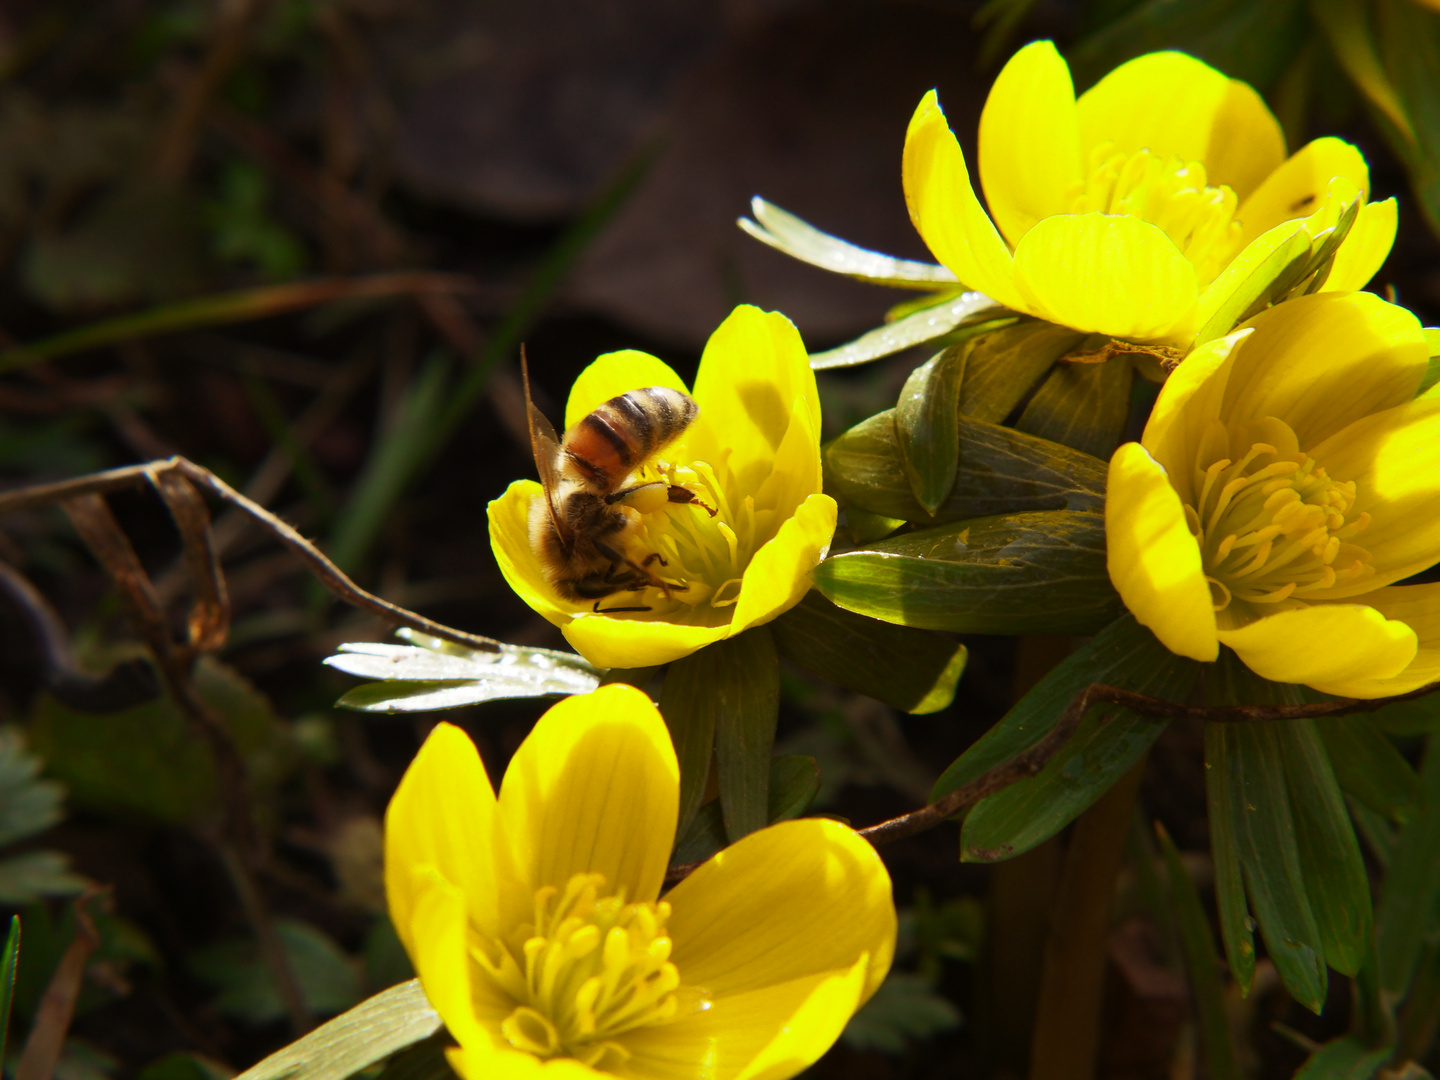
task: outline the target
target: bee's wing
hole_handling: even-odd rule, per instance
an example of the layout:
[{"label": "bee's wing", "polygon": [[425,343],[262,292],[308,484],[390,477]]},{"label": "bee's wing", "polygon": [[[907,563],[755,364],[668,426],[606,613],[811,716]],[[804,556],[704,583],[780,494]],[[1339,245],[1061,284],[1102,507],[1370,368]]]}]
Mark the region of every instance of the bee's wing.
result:
[{"label": "bee's wing", "polygon": [[539,478],[545,493],[547,510],[557,532],[562,536],[566,535],[561,516],[557,511],[555,501],[560,482],[558,463],[560,448],[559,439],[553,426],[532,401],[528,369],[528,361],[522,348],[522,371],[530,440]]}]

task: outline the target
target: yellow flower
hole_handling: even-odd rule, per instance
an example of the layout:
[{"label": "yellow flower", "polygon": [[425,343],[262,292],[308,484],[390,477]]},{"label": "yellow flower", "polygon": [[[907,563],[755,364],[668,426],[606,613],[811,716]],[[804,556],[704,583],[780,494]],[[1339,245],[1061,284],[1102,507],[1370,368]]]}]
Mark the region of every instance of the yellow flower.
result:
[{"label": "yellow flower", "polygon": [[613,1074],[644,1080],[785,1080],[818,1059],[885,977],[893,952],[896,923],[888,872],[871,846],[838,822],[813,818],[784,822],[752,834],[708,861],[659,899],[677,822],[678,766],[665,724],[647,697],[630,687],[616,685],[565,700],[546,713],[512,759],[496,798],[474,745],[458,727],[439,724],[411,764],[386,814],[385,877],[391,916],[429,999],[458,1043],[449,1060],[464,1080],[504,1080],[535,1074],[579,1078]]},{"label": "yellow flower", "polygon": [[[691,489],[702,503],[719,511],[713,518],[697,503],[671,503],[645,514],[631,542],[632,557],[659,554],[665,561],[659,575],[674,587],[623,593],[599,605],[565,600],[551,585],[528,539],[531,502],[544,497],[537,481],[518,481],[488,507],[492,548],[505,579],[529,606],[560,628],[572,646],[598,667],[636,668],[667,663],[776,617],[797,604],[811,585],[811,573],[827,551],[836,526],[835,500],[821,493],[820,414],[815,378],[798,331],[784,316],[741,305],[714,332],[704,350],[692,395],[699,407],[698,416],[684,433],[636,476],[638,481],[659,479]],[[662,361],[634,350],[602,355],[582,373],[572,389],[564,418],[567,428],[612,397],[643,387],[660,386],[686,391],[683,381]],[[640,612],[607,612],[606,607],[648,607]]]},{"label": "yellow flower", "polygon": [[[987,217],[974,192],[964,158],[933,91],[923,99],[908,128],[902,175],[911,218],[935,256],[965,283],[1013,309],[1086,332],[1184,347],[1262,260],[1303,227],[1312,235],[1333,225],[1344,205],[1369,193],[1368,169],[1358,150],[1342,140],[1321,137],[1286,160],[1281,128],[1253,89],[1180,52],[1151,53],[1122,64],[1076,101],[1067,65],[1048,41],[1020,49],[1000,73],[987,99],[979,129],[979,172],[991,215]],[[1379,268],[1394,241],[1397,211],[1393,199],[1363,207],[1325,285],[1332,290],[1361,289]]]},{"label": "yellow flower", "polygon": [[1277,682],[1302,683],[1336,695],[1370,698],[1404,693],[1440,678],[1440,584],[1393,585],[1440,561],[1440,394],[1416,396],[1430,351],[1413,315],[1366,292],[1301,297],[1265,311],[1239,331],[1198,348],[1175,370],[1162,389],[1141,441],[1120,446],[1110,462],[1106,507],[1109,575],[1127,606],[1171,651],[1203,661],[1216,660],[1220,643],[1228,646],[1255,672]]}]

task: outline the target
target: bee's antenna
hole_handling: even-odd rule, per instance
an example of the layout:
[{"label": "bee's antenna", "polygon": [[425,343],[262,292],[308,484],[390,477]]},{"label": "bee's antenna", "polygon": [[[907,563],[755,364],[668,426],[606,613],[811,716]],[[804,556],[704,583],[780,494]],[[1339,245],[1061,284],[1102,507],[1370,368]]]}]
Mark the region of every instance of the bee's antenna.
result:
[{"label": "bee's antenna", "polygon": [[519,347],[522,377],[527,404],[531,401],[530,381],[528,367],[528,358],[525,344],[521,343]]}]

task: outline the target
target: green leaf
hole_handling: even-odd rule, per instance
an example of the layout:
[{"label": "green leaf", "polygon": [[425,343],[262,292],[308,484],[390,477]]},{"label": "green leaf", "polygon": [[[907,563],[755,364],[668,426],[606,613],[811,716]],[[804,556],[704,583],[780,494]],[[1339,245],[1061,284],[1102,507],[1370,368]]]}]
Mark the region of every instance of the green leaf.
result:
[{"label": "green leaf", "polygon": [[403,635],[418,644],[404,645],[365,642],[341,644],[339,654],[325,659],[325,664],[351,675],[386,681],[364,685],[347,692],[337,704],[361,711],[387,713],[426,711],[458,707],[500,699],[587,693],[601,685],[600,672],[579,656],[561,651],[503,645],[498,653],[476,650],[417,633]]},{"label": "green leaf", "polygon": [[740,228],[752,237],[785,254],[823,269],[874,283],[906,288],[930,289],[958,285],[954,273],[944,266],[887,256],[858,246],[823,232],[794,215],[756,195],[751,202],[754,221],[741,217],[737,222]]},{"label": "green leaf", "polygon": [[[809,809],[820,790],[821,776],[816,758],[806,755],[780,755],[771,762],[769,796],[767,806],[767,824],[799,817]],[[700,807],[678,839],[671,860],[673,864],[682,865],[704,861],[726,846],[727,839],[719,801],[713,800]]]},{"label": "green leaf", "polygon": [[977,420],[999,424],[1010,415],[1055,361],[1078,346],[1086,335],[1047,322],[1028,319],[978,335],[969,342],[960,407],[962,414]]},{"label": "green leaf", "polygon": [[3,954],[0,954],[0,1060],[3,1060],[8,1039],[9,1024],[14,997],[16,974],[21,938],[21,923],[18,915],[12,915]]},{"label": "green leaf", "polygon": [[[1036,776],[1025,778],[978,803],[964,819],[960,853],[963,861],[998,861],[1029,850],[1063,829],[1105,793],[1141,759],[1167,725],[1167,721],[1104,705],[1091,709],[1073,735]],[[1077,675],[1086,681],[1073,689],[1071,696],[1092,682],[1104,682],[1169,700],[1184,700],[1196,678],[1197,664],[1170,652],[1147,631],[1137,627],[1137,632],[1126,635],[1133,645],[1123,664],[1117,664],[1104,677],[1093,671],[1067,672],[1062,678],[1067,681]],[[1046,686],[1047,677],[1030,692],[1053,700],[1055,688]],[[1011,713],[1025,706],[1024,698]]]},{"label": "green leaf", "polygon": [[721,700],[715,691],[730,671],[724,650],[712,645],[669,664],[661,689],[659,706],[675,748],[680,772],[680,786],[677,843],[687,834],[704,798],[711,771],[717,721]]},{"label": "green leaf", "polygon": [[872,513],[909,521],[941,523],[1004,513],[1049,510],[1099,510],[1103,506],[1107,465],[1092,455],[1002,426],[961,416],[959,428],[960,448],[955,485],[932,517],[919,503],[908,484],[890,409],[865,420],[830,443],[824,452],[825,490]]},{"label": "green leaf", "polygon": [[1440,693],[1432,693],[1418,698],[1386,705],[1368,714],[1369,721],[1382,731],[1394,736],[1409,737],[1440,733]]},{"label": "green leaf", "polygon": [[1256,958],[1253,937],[1254,922],[1250,916],[1245,895],[1238,833],[1239,825],[1235,812],[1235,781],[1225,763],[1230,725],[1208,723],[1205,727],[1205,774],[1208,816],[1215,881],[1214,885],[1222,940],[1232,976],[1243,994],[1247,994],[1253,982]]},{"label": "green leaf", "polygon": [[58,851],[42,850],[22,853],[0,861],[0,903],[17,906],[33,903],[43,897],[75,895],[85,890],[91,882],[71,869],[69,856]]},{"label": "green leaf", "polygon": [[1101,363],[1058,363],[1037,390],[1015,425],[1019,430],[1108,459],[1120,442],[1131,408],[1131,388],[1134,372],[1134,365],[1120,356]]},{"label": "green leaf", "polygon": [[[678,741],[683,739],[682,788],[683,806],[696,801],[695,785],[703,789],[705,777],[692,769],[686,787],[686,764],[700,761],[704,727],[713,729],[719,798],[727,834],[732,842],[766,825],[772,751],[779,708],[779,667],[775,643],[768,626],[763,625],[711,645],[671,666],[661,696],[661,709]],[[682,678],[679,688],[672,690],[670,684],[678,672]]]},{"label": "green leaf", "polygon": [[43,764],[41,758],[27,750],[24,730],[14,725],[0,726],[0,847],[40,832],[61,819],[64,789],[61,785],[38,776]]},{"label": "green leaf", "polygon": [[1413,139],[1410,123],[1399,95],[1386,73],[1364,4],[1357,0],[1311,0],[1311,9],[1315,20],[1324,33],[1334,55],[1347,76],[1389,123],[1395,133],[1408,142]]},{"label": "green leaf", "polygon": [[1302,266],[1308,261],[1311,249],[1310,236],[1298,224],[1294,233],[1259,264],[1229,295],[1196,335],[1193,345],[1197,347],[1227,334],[1244,319],[1247,312],[1265,305],[1277,280],[1293,268]]},{"label": "green leaf", "polygon": [[1092,634],[1124,610],[1106,571],[1104,515],[1094,512],[1048,511],[981,518],[909,534],[824,560],[814,572],[815,585],[830,601],[847,610],[889,622],[924,629],[988,634],[1049,633]]},{"label": "green leaf", "polygon": [[[219,1012],[257,1026],[286,1016],[283,1000],[268,967],[264,964],[252,939],[225,941],[198,951],[190,956],[188,966],[195,976],[221,990],[213,1005]],[[302,996],[310,1010],[320,1015],[338,1013],[354,1005],[360,997],[358,974],[352,960],[326,935],[309,923],[283,918],[275,920],[274,929],[283,947]]]},{"label": "green leaf", "polygon": [[1440,742],[1432,737],[1421,766],[1419,807],[1413,817],[1400,831],[1388,869],[1376,916],[1376,945],[1379,961],[1379,978],[1381,990],[1395,1001],[1403,998],[1416,969],[1425,938],[1436,931],[1440,905],[1440,862],[1435,853],[1440,850]]},{"label": "green leaf", "polygon": [[841,1037],[846,1044],[856,1050],[872,1050],[893,1055],[904,1053],[908,1042],[923,1040],[960,1025],[961,1017],[954,1005],[936,992],[929,979],[907,972],[891,972],[874,995],[850,1020]]},{"label": "green leaf", "polygon": [[800,603],[770,624],[780,656],[817,675],[915,715],[939,711],[950,704],[968,656],[964,645],[951,638],[870,618],[839,608],[813,588]]},{"label": "green leaf", "polygon": [[1313,722],[1328,755],[1340,788],[1365,805],[1399,823],[1408,817],[1418,797],[1418,778],[1409,764],[1392,743],[1375,725],[1370,717],[1360,715],[1318,719]]},{"label": "green leaf", "polygon": [[[1212,744],[1207,727],[1207,773],[1225,777],[1229,803],[1217,809],[1230,820],[1224,829],[1232,833],[1240,871],[1270,956],[1290,993],[1297,1001],[1318,1014],[1325,996],[1326,976],[1320,933],[1304,884],[1303,862],[1286,784],[1286,765],[1282,743],[1271,722],[1211,724],[1222,730],[1213,741],[1216,754],[1213,761],[1209,754]],[[1242,952],[1244,943],[1227,941],[1227,954]],[[1217,812],[1216,791],[1211,794],[1212,831]],[[1222,931],[1232,926],[1230,917],[1222,918]],[[1217,867],[1222,853],[1216,850]]]},{"label": "green leaf", "polygon": [[447,1032],[442,1031],[400,1051],[389,1060],[374,1080],[455,1080],[456,1075],[449,1065],[445,1050],[454,1043]]},{"label": "green leaf", "polygon": [[181,1052],[174,1052],[147,1066],[138,1073],[137,1080],[228,1080],[229,1070],[189,1053]]},{"label": "green leaf", "polygon": [[965,347],[952,345],[912,372],[904,384],[894,414],[898,447],[912,492],[928,514],[932,516],[953,488],[958,463],[959,443],[959,394],[965,366]]},{"label": "green leaf", "polygon": [[1382,0],[1374,6],[1382,68],[1398,94],[1410,124],[1410,139],[1391,139],[1399,156],[1405,161],[1411,185],[1432,230],[1440,233],[1440,15],[1420,4],[1394,0]]},{"label": "green leaf", "polygon": [[1364,959],[1372,927],[1371,899],[1364,862],[1331,763],[1312,720],[1275,721],[1266,725],[1284,765],[1306,891],[1315,918],[1326,963],[1341,973],[1355,977]]},{"label": "green leaf", "polygon": [[[48,695],[40,695],[32,713],[29,726],[36,751],[46,760],[48,772],[68,787],[72,802],[105,812],[132,815],[175,824],[195,822],[218,810],[218,790],[214,761],[208,744],[166,697],[119,712],[99,715],[72,710]],[[196,693],[224,719],[241,753],[249,759],[255,781],[261,787],[277,782],[288,758],[289,744],[266,698],[234,670],[210,657],[201,657],[193,670]]]},{"label": "green leaf", "polygon": [[[1201,666],[1173,656],[1155,638],[1153,634],[1127,614],[1107,626],[1048,673],[1020,702],[946,769],[931,791],[932,802],[1035,745],[1051,731],[1072,699],[1093,682],[1144,692],[1162,685],[1179,685],[1178,698],[1183,701]],[[1167,670],[1174,660],[1180,667],[1172,674]],[[1096,706],[1113,714],[1110,707]]]},{"label": "green leaf", "polygon": [[241,1073],[235,1080],[344,1080],[362,1069],[436,1033],[442,1024],[416,979],[377,994]]},{"label": "green leaf", "polygon": [[1375,1049],[1366,1045],[1364,1041],[1353,1035],[1347,1035],[1327,1043],[1314,1053],[1295,1074],[1295,1080],[1370,1080],[1385,1065],[1391,1054],[1390,1048]]},{"label": "green leaf", "polygon": [[1009,313],[982,292],[963,292],[958,295],[939,294],[936,303],[868,332],[851,342],[827,351],[810,355],[811,367],[816,370],[826,370],[863,364],[932,341],[968,327],[989,323]]},{"label": "green leaf", "polygon": [[1165,863],[1171,909],[1175,919],[1205,1059],[1211,1080],[1242,1080],[1243,1074],[1236,1059],[1214,940],[1200,897],[1169,834],[1157,822],[1156,830]]}]

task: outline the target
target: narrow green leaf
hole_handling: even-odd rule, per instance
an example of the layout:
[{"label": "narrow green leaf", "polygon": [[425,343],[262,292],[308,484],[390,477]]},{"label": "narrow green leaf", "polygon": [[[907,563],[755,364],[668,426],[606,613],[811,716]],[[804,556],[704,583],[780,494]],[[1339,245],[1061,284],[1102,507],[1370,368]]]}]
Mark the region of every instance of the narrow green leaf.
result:
[{"label": "narrow green leaf", "polygon": [[1397,822],[1405,820],[1414,806],[1418,795],[1418,779],[1413,769],[1388,738],[1375,726],[1370,717],[1360,715],[1319,719],[1313,722],[1328,755],[1341,789],[1368,807]]},{"label": "narrow green leaf", "polygon": [[677,837],[685,835],[703,801],[712,763],[718,710],[722,700],[713,690],[725,676],[724,651],[719,645],[697,651],[669,665],[661,689],[659,705],[674,744],[680,771],[679,815],[677,825]]},{"label": "narrow green leaf", "polygon": [[[707,702],[690,704],[693,711],[708,707],[714,713],[715,759],[720,801],[727,833],[732,842],[763,827],[767,823],[770,770],[779,703],[779,668],[775,642],[768,626],[763,625],[700,650],[698,664],[706,664],[705,678],[696,677],[690,694]],[[662,713],[665,698],[662,690]]]},{"label": "narrow green leaf", "polygon": [[1394,824],[1383,815],[1371,809],[1351,796],[1347,801],[1352,820],[1382,872],[1387,869],[1397,841],[1398,831]]},{"label": "narrow green leaf", "polygon": [[1230,741],[1236,725],[1213,723],[1205,725],[1205,780],[1216,898],[1223,945],[1232,975],[1243,994],[1248,994],[1253,982],[1256,958],[1253,936],[1254,922],[1249,913],[1245,895],[1238,836],[1240,828],[1234,778],[1228,763],[1233,754]]},{"label": "narrow green leaf", "polygon": [[1395,148],[1406,165],[1411,185],[1432,230],[1440,233],[1440,15],[1421,4],[1407,3],[1402,0],[1382,0],[1374,5],[1382,68],[1398,93],[1411,126],[1411,138]]},{"label": "narrow green leaf", "polygon": [[[767,806],[767,823],[793,819],[803,814],[809,809],[820,789],[821,778],[817,759],[804,755],[782,755],[772,760],[770,774],[770,791]],[[709,858],[727,845],[727,838],[719,800],[713,800],[699,807],[686,828],[679,834],[671,860],[672,864],[681,865],[699,862]]]},{"label": "narrow green leaf", "polygon": [[1156,831],[1165,861],[1171,910],[1174,915],[1197,1019],[1197,1028],[1211,1080],[1242,1080],[1243,1075],[1236,1058],[1224,997],[1214,939],[1199,895],[1181,860],[1179,852],[1167,832],[1157,822]]},{"label": "narrow green leaf", "polygon": [[[960,842],[963,861],[995,861],[1028,851],[1066,826],[1104,794],[1144,756],[1168,722],[1108,705],[1092,708],[1071,738],[1036,775],[1022,780],[978,803],[965,818]],[[1169,700],[1184,700],[1195,680],[1197,668],[1193,662],[1169,652],[1147,630],[1133,635],[1134,646],[1123,666],[1111,670],[1103,681]],[[1031,692],[1051,696],[1043,682]],[[1099,675],[1092,673],[1086,681],[1102,681]]]},{"label": "narrow green leaf", "polygon": [[872,513],[910,521],[941,523],[1003,513],[1046,510],[1098,510],[1103,506],[1107,464],[1088,454],[1010,428],[961,416],[959,462],[953,488],[933,516],[928,514],[911,492],[900,453],[891,410],[886,410],[850,429],[827,446],[824,454],[825,490]]},{"label": "narrow green leaf", "polygon": [[922,714],[943,710],[953,699],[956,685],[965,666],[967,653],[963,644],[940,634],[898,626],[838,608],[813,588],[796,606],[770,624],[780,656],[817,675],[911,713]]},{"label": "narrow green leaf", "polygon": [[958,295],[941,297],[935,305],[923,308],[864,334],[853,341],[834,349],[810,355],[811,367],[816,370],[827,370],[863,364],[937,339],[970,326],[989,322],[1007,314],[1007,310],[985,295],[977,292],[963,292]]},{"label": "narrow green leaf", "polygon": [[1006,419],[1059,357],[1077,347],[1086,336],[1048,322],[1027,319],[1015,324],[977,335],[969,343],[960,407],[962,414],[977,420],[999,424]]},{"label": "narrow green leaf", "polygon": [[1382,731],[1394,736],[1409,737],[1440,733],[1440,693],[1431,693],[1419,698],[1387,705],[1367,715],[1370,722]]},{"label": "narrow green leaf", "polygon": [[1370,1080],[1387,1062],[1392,1051],[1388,1048],[1375,1049],[1367,1046],[1364,1041],[1353,1035],[1346,1035],[1324,1045],[1311,1056],[1295,1074],[1294,1080]]},{"label": "narrow green leaf", "polygon": [[959,285],[953,272],[941,265],[920,262],[884,255],[858,246],[824,232],[759,196],[754,196],[751,202],[754,221],[741,217],[736,224],[750,236],[787,255],[823,269],[874,283],[906,288],[929,289]]},{"label": "narrow green leaf", "polygon": [[1311,0],[1311,9],[1315,19],[1324,33],[1334,55],[1345,72],[1371,103],[1407,141],[1414,137],[1398,93],[1386,73],[1384,64],[1380,58],[1364,4],[1356,0]]},{"label": "narrow green leaf", "polygon": [[[1036,744],[1053,728],[1072,699],[1090,684],[1101,683],[1146,693],[1162,683],[1179,686],[1178,697],[1183,701],[1201,666],[1174,656],[1128,613],[1111,623],[1047,674],[1029,693],[946,770],[932,789],[931,798],[936,800]],[[1172,661],[1179,663],[1176,674],[1167,670]],[[1118,711],[1097,705],[1112,715]]]},{"label": "narrow green leaf", "polygon": [[13,1003],[16,975],[21,938],[21,923],[18,915],[13,915],[10,921],[10,925],[3,953],[0,957],[0,1060],[4,1060],[4,1055],[8,1039],[9,1022]]},{"label": "narrow green leaf", "polygon": [[903,465],[913,494],[928,514],[932,516],[949,494],[954,484],[959,452],[959,423],[958,402],[965,364],[965,346],[952,345],[913,371],[904,384],[894,414],[897,440]]},{"label": "narrow green leaf", "polygon": [[240,1074],[235,1080],[344,1080],[369,1065],[434,1034],[442,1024],[416,979],[383,991],[290,1044]]},{"label": "narrow green leaf", "polygon": [[1328,755],[1311,719],[1272,722],[1266,725],[1284,765],[1305,887],[1318,929],[1325,961],[1335,970],[1354,977],[1364,959],[1371,934],[1372,914],[1368,880],[1359,845]]},{"label": "narrow green leaf", "polygon": [[1420,770],[1420,801],[1413,818],[1400,831],[1376,914],[1376,944],[1379,960],[1379,978],[1382,991],[1397,1000],[1403,997],[1411,982],[1426,937],[1437,930],[1437,908],[1440,904],[1440,835],[1440,743],[1432,737]]},{"label": "narrow green leaf", "polygon": [[1273,723],[1236,723],[1227,734],[1225,759],[1215,766],[1229,771],[1235,836],[1246,889],[1269,954],[1289,992],[1300,1003],[1318,1014],[1323,1006],[1327,981],[1320,931],[1307,894],[1300,846],[1286,782],[1285,750]]},{"label": "narrow green leaf", "polygon": [[1296,224],[1294,233],[1268,256],[1236,287],[1199,331],[1194,340],[1195,348],[1229,333],[1252,311],[1264,307],[1277,280],[1286,274],[1289,269],[1302,267],[1309,259],[1311,246],[1310,237],[1300,225]]},{"label": "narrow green leaf", "polygon": [[424,646],[366,642],[341,644],[339,653],[324,660],[327,665],[351,675],[384,680],[351,689],[336,703],[342,707],[376,713],[416,712],[459,707],[498,699],[587,693],[600,685],[600,673],[580,656],[559,651],[506,645],[496,652],[469,649],[422,635],[411,635],[411,640],[425,641]]},{"label": "narrow green leaf", "polygon": [[1108,459],[1120,442],[1130,411],[1134,365],[1122,357],[1116,357],[1101,363],[1057,363],[1040,386],[1015,424],[1019,430]]},{"label": "narrow green leaf", "polygon": [[815,586],[835,604],[850,611],[897,624],[931,630],[995,634],[1039,632],[1091,634],[1114,619],[1123,609],[1106,570],[1103,514],[1092,512],[1049,511],[982,518],[909,534],[824,560],[815,570]]},{"label": "narrow green leaf", "polygon": [[1408,1059],[1423,1060],[1429,1057],[1437,1035],[1440,1031],[1440,938],[1432,937],[1425,945],[1424,952],[1405,1000],[1399,1026],[1399,1036],[1396,1057],[1402,1061]]}]

